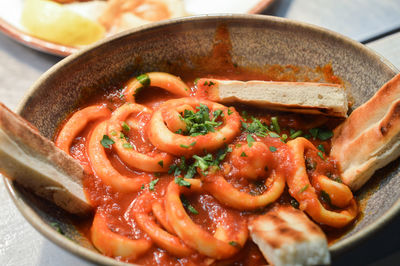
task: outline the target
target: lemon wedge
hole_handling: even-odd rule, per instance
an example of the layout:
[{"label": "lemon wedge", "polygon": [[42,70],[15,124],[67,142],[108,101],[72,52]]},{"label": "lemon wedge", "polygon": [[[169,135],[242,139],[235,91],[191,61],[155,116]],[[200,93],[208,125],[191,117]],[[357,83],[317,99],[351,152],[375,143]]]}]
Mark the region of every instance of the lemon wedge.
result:
[{"label": "lemon wedge", "polygon": [[86,45],[94,42],[102,38],[105,33],[105,29],[98,23],[88,19],[72,11],[60,4],[45,0],[26,0],[24,6],[21,21],[22,25],[28,29],[31,35],[53,42],[65,45],[73,46]]}]

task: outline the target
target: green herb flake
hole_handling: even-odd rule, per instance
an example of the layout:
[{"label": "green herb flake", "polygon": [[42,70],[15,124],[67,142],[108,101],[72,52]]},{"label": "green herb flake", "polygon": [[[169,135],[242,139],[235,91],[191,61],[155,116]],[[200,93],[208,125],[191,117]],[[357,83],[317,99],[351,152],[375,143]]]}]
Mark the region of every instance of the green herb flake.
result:
[{"label": "green herb flake", "polygon": [[122,125],[121,125],[123,129],[123,130],[127,131],[131,130],[130,129],[129,125],[125,122],[122,122]]},{"label": "green herb flake", "polygon": [[229,244],[230,245],[237,248],[240,248],[240,246],[238,242],[234,241],[230,241]]},{"label": "green herb flake", "polygon": [[157,163],[163,168],[163,160],[161,160]]},{"label": "green herb flake", "polygon": [[278,133],[273,132],[269,132],[268,135],[273,138],[278,138],[281,136],[277,134]]},{"label": "green herb flake", "polygon": [[197,86],[197,83],[200,78],[196,78],[194,81],[194,85]]},{"label": "green herb flake", "polygon": [[253,147],[252,146],[255,141],[253,137],[249,134],[248,136],[247,134],[247,143],[249,147]]},{"label": "green herb flake", "polygon": [[288,139],[288,135],[286,134],[282,134],[282,136],[281,137],[284,142]]},{"label": "green herb flake", "polygon": [[244,152],[242,152],[240,156],[243,157],[247,157],[246,153]]},{"label": "green herb flake", "polygon": [[117,132],[113,130],[113,131],[110,132],[111,137],[112,136],[116,136],[117,134]]},{"label": "green herb flake", "polygon": [[180,144],[180,147],[184,148],[188,149],[186,148],[192,147],[198,142],[195,141],[193,142],[188,145]]},{"label": "green herb flake", "polygon": [[160,177],[162,175],[158,172],[155,172],[154,175],[156,177]]},{"label": "green herb flake", "polygon": [[317,149],[321,151],[321,152],[325,152],[324,146],[321,144],[320,143],[317,147]]},{"label": "green herb flake", "polygon": [[323,153],[320,151],[317,153],[320,158],[324,160],[325,160]]},{"label": "green herb flake", "polygon": [[148,75],[147,74],[144,74],[140,75],[137,77],[135,78],[144,86],[149,86],[151,82],[151,81]]},{"label": "green herb flake", "polygon": [[299,189],[301,190],[297,193],[300,194],[307,190],[309,186],[309,184],[307,184],[301,189]]},{"label": "green herb flake", "polygon": [[180,186],[183,186],[189,188],[191,187],[191,184],[187,181],[185,180],[181,177],[175,177],[174,182]]},{"label": "green herb flake", "polygon": [[133,147],[130,143],[126,142],[127,143],[123,143],[123,147],[126,149],[132,149]]},{"label": "green herb flake", "polygon": [[318,133],[318,139],[323,140],[321,141],[325,141],[333,137],[333,132],[330,130],[328,130],[320,129]]},{"label": "green herb flake", "polygon": [[111,148],[111,144],[112,145],[115,143],[109,136],[105,135],[103,135],[103,137],[101,141],[100,142],[103,147],[107,148]]},{"label": "green herb flake", "polygon": [[234,113],[233,112],[229,107],[227,112],[229,116],[230,115]]},{"label": "green herb flake", "polygon": [[145,189],[145,185],[143,183],[141,186],[141,190]]},{"label": "green herb flake", "polygon": [[310,129],[309,131],[314,140],[316,139],[318,134],[319,130],[318,128],[312,128],[314,129]]},{"label": "green herb flake", "polygon": [[258,119],[254,117],[251,118],[252,122],[250,124],[244,123],[242,121],[242,127],[244,131],[249,133],[254,134],[260,137],[264,137],[267,136],[267,132],[269,131],[268,127]]},{"label": "green herb flake", "polygon": [[63,235],[65,235],[65,233],[62,229],[60,224],[56,222],[51,222],[50,225],[51,226],[59,233]]},{"label": "green herb flake", "polygon": [[291,133],[290,138],[293,139],[294,139],[301,136],[303,133],[303,131],[299,130],[297,131],[296,131],[293,133]]},{"label": "green herb flake", "polygon": [[158,183],[159,179],[159,178],[152,180],[149,184],[149,189],[150,191],[154,191],[155,185]]},{"label": "green herb flake", "polygon": [[195,214],[196,214],[197,216],[198,212],[189,202],[183,195],[180,196],[182,204],[190,213]]},{"label": "green herb flake", "polygon": [[281,130],[278,122],[278,117],[271,117],[271,121],[274,131],[276,131],[279,135]]},{"label": "green herb flake", "polygon": [[269,149],[271,152],[276,152],[277,150],[277,148],[273,146],[270,146]]}]

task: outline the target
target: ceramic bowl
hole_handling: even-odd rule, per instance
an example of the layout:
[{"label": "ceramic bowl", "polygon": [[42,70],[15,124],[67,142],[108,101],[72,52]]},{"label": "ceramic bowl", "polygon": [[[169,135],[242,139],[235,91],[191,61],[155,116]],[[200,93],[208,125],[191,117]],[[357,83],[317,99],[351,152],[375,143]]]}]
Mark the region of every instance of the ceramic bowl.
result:
[{"label": "ceramic bowl", "polygon": [[[20,105],[18,112],[37,127],[46,137],[53,138],[59,123],[90,94],[102,88],[119,78],[151,71],[162,71],[178,74],[181,66],[188,68],[209,67],[200,58],[211,58],[213,49],[220,43],[224,42],[231,46],[228,55],[230,60],[239,67],[255,67],[261,69],[267,65],[295,65],[313,68],[330,63],[335,73],[345,81],[347,91],[353,98],[355,107],[366,101],[386,82],[398,72],[391,64],[361,44],[335,33],[315,26],[280,18],[257,15],[216,15],[191,17],[158,23],[129,31],[98,43],[63,60],[49,70],[33,85]],[[380,228],[400,210],[400,162],[394,162],[383,169],[378,171],[373,178],[356,196],[362,199],[364,212],[360,221],[339,240],[329,247],[334,257],[358,244]],[[28,221],[40,232],[58,245],[75,254],[98,264],[117,265],[122,263],[99,254],[85,237],[77,231],[69,216],[50,204],[39,199],[6,179],[6,184],[16,205]],[[67,238],[60,234],[50,225],[54,222],[59,223]],[[217,29],[223,29],[226,34],[224,38],[216,38]]]}]

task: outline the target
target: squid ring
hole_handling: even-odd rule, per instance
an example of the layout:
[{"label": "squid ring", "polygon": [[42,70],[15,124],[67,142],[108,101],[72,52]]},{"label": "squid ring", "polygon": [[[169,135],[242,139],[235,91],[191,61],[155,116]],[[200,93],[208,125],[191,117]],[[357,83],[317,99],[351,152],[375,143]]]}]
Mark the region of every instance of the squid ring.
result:
[{"label": "squid ring", "polygon": [[161,72],[150,72],[131,79],[128,81],[127,86],[124,93],[125,95],[126,101],[133,103],[135,100],[136,93],[143,88],[150,86],[162,88],[178,96],[185,97],[190,96],[190,90],[188,86],[178,77],[167,73]]},{"label": "squid ring", "polygon": [[[278,199],[283,192],[285,187],[285,177],[274,170],[271,175],[271,177],[273,180],[272,186],[269,187],[263,194],[254,196],[247,193],[239,190],[235,188],[228,182],[225,179],[222,175],[214,174],[210,174],[204,177],[203,178],[203,188],[210,193],[219,201],[226,205],[239,210],[252,210],[264,207]],[[266,186],[270,182],[267,177],[265,182]]]},{"label": "squid ring", "polygon": [[[220,104],[205,100],[194,98],[180,98],[167,101],[160,108],[154,112],[149,124],[148,136],[153,145],[163,151],[176,155],[180,155],[189,156],[194,154],[203,153],[204,150],[213,151],[232,141],[240,131],[240,116],[233,108],[229,108]],[[223,118],[223,125],[215,130],[214,132],[209,132],[205,135],[191,136],[184,136],[173,131],[165,124],[164,117],[171,117],[167,114],[179,110],[181,105],[194,107],[204,104],[211,110],[221,110],[224,115]]]},{"label": "squid ring", "polygon": [[122,192],[132,192],[139,191],[142,185],[150,181],[150,176],[145,175],[141,175],[134,178],[130,178],[120,174],[112,165],[107,156],[105,152],[104,147],[100,144],[103,137],[107,131],[108,121],[104,121],[95,127],[89,140],[89,144],[88,153],[91,164],[94,171],[101,179],[105,184],[112,187],[115,191]]},{"label": "squid ring", "polygon": [[[238,251],[238,246],[244,246],[248,236],[248,231],[246,222],[240,223],[234,232],[231,232],[228,227],[226,229],[223,225],[219,225],[213,235],[203,229],[198,225],[193,222],[186,212],[182,204],[180,197],[180,193],[194,193],[202,191],[200,180],[196,179],[184,179],[191,184],[190,189],[180,186],[172,181],[168,186],[166,196],[166,212],[171,225],[178,236],[190,247],[198,251],[199,253],[215,259],[222,259],[230,257]],[[235,245],[229,244],[231,243],[235,243]]]},{"label": "squid ring", "polygon": [[145,253],[150,249],[152,245],[152,241],[144,238],[136,240],[131,239],[113,232],[108,228],[106,220],[98,211],[95,215],[92,226],[90,231],[91,235],[91,239],[95,247],[103,254],[107,256],[116,257],[121,257],[132,260],[136,259]]},{"label": "squid ring", "polygon": [[155,200],[152,198],[150,193],[143,193],[140,197],[136,199],[133,211],[136,222],[141,229],[148,234],[155,243],[162,248],[168,251],[172,254],[179,257],[184,257],[189,255],[193,253],[194,251],[186,245],[177,237],[169,233],[161,228],[154,220],[149,214],[152,210],[152,202]]},{"label": "squid ring", "polygon": [[104,119],[110,117],[111,112],[109,110],[105,105],[93,105],[95,106],[90,106],[76,112],[71,117],[63,127],[58,135],[56,140],[55,145],[61,149],[69,155],[70,155],[70,148],[74,139],[85,127],[89,122],[96,120]]},{"label": "squid ring", "polygon": [[[320,187],[327,191],[331,198],[333,204],[337,204],[344,208],[344,209],[338,212],[327,210],[321,203],[318,198],[317,192],[315,188],[311,186],[306,170],[304,155],[305,149],[316,149],[311,142],[304,138],[299,137],[288,142],[287,144],[291,151],[294,158],[294,166],[295,170],[292,175],[288,175],[287,180],[289,188],[289,192],[300,204],[300,208],[308,214],[317,222],[325,224],[333,227],[340,228],[345,226],[355,219],[358,213],[358,209],[357,204],[350,190],[343,184],[341,184],[334,181],[327,182],[324,176],[315,178],[314,184],[319,184]],[[345,200],[339,200],[339,197],[343,197]],[[343,205],[347,202],[345,209]],[[333,185],[333,182],[338,184]]]},{"label": "squid ring", "polygon": [[[109,124],[108,128],[108,132],[110,137],[116,143],[112,146],[116,151],[118,155],[124,162],[130,166],[144,171],[151,172],[167,172],[171,163],[172,163],[173,157],[165,152],[157,153],[154,155],[147,155],[139,152],[133,149],[129,144],[126,139],[120,136],[120,132],[122,131],[122,127],[121,123],[125,121],[132,113],[151,113],[151,111],[142,105],[129,103],[123,105],[113,112]],[[132,123],[129,124],[132,126]]]}]

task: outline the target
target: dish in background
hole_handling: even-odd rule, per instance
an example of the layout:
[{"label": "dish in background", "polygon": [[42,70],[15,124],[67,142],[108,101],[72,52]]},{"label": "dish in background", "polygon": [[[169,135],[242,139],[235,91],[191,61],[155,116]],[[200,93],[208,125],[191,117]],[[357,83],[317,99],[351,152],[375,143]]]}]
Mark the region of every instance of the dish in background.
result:
[{"label": "dish in background", "polygon": [[[16,0],[11,4],[6,1],[0,1],[0,31],[20,43],[29,47],[43,52],[64,57],[69,55],[79,50],[79,47],[64,45],[48,41],[32,36],[21,24],[21,16],[23,8],[24,0]],[[227,13],[242,13],[255,14],[261,12],[274,2],[274,0],[250,0],[246,1],[236,0],[221,0],[216,2],[211,0],[200,1],[198,0],[183,0],[185,8],[188,14],[195,15],[204,14]],[[82,8],[71,7],[76,11]],[[98,14],[92,14],[92,19]],[[87,6],[87,3],[77,3],[79,4],[83,4]],[[123,29],[128,28],[123,25]]]},{"label": "dish in background", "polygon": [[[34,124],[48,138],[52,137],[59,123],[78,103],[84,95],[88,96],[88,88],[95,90],[104,88],[109,81],[122,73],[129,75],[153,71],[161,71],[178,73],[182,65],[207,68],[213,65],[201,60],[204,56],[217,60],[231,59],[234,64],[243,67],[264,67],[278,64],[282,66],[291,64],[314,68],[330,62],[336,74],[348,83],[347,90],[354,98],[354,108],[369,99],[378,88],[398,72],[391,64],[362,45],[338,34],[302,23],[278,18],[263,16],[233,15],[231,16],[211,16],[187,18],[164,22],[134,30],[101,42],[62,61],[46,73],[41,78],[33,87],[19,107],[19,113]],[[399,165],[395,163],[379,171],[374,181],[357,193],[365,205],[363,218],[339,241],[330,247],[333,256],[360,243],[381,227],[400,210],[400,192]],[[29,222],[39,231],[57,244],[74,253],[97,263],[122,265],[94,252],[86,239],[80,235],[64,214],[48,205],[40,204],[39,200],[10,182],[5,181],[17,206]],[[230,40],[231,49],[226,53],[216,58],[211,49],[222,42],[214,39],[216,30],[220,24],[224,24],[229,34],[222,41]],[[50,227],[51,222],[59,222],[61,228],[73,241],[69,240]]]}]

